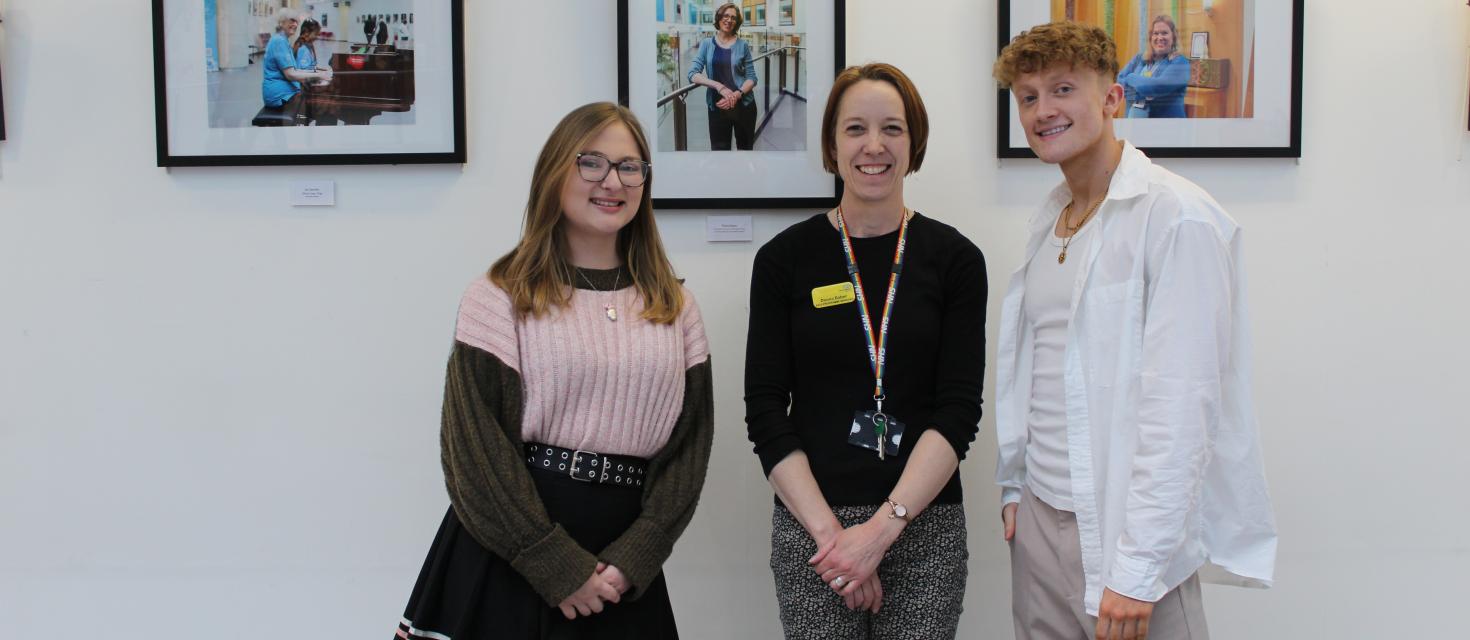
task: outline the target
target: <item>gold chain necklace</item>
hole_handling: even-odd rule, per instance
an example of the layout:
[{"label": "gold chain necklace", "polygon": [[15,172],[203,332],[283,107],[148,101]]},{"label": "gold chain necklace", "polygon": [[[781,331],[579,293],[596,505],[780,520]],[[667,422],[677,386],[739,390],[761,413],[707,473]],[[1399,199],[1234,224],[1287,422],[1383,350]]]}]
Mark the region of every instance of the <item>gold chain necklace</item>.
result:
[{"label": "gold chain necklace", "polygon": [[[607,302],[604,303],[605,316],[611,321],[616,322],[618,318],[617,310],[614,303],[617,289],[620,283],[621,269],[619,269],[616,275],[615,282],[612,289],[608,290]],[[598,289],[581,269],[575,269],[577,272],[593,291],[602,292],[602,290]]]},{"label": "gold chain necklace", "polygon": [[1092,204],[1084,215],[1075,226],[1069,223],[1071,207],[1073,203],[1069,203],[1064,210],[1063,215],[1064,226],[1068,229],[1069,233],[1067,237],[1063,238],[1062,249],[1058,257],[1058,264],[1063,264],[1066,258],[1069,245],[1076,234],[1076,231],[1082,227],[1098,209],[1107,196],[1106,192]]}]

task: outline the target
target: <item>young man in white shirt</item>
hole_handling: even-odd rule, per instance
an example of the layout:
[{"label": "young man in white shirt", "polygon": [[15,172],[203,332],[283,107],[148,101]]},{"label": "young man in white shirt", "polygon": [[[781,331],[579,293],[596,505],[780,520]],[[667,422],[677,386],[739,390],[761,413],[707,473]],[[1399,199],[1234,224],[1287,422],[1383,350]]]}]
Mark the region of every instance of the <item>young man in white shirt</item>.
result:
[{"label": "young man in white shirt", "polygon": [[1003,306],[997,362],[999,465],[1005,535],[1012,544],[1013,611],[1018,639],[1207,638],[1199,580],[1269,587],[1274,566],[1276,539],[1251,401],[1249,339],[1240,228],[1206,192],[1158,165],[1114,135],[1112,120],[1123,101],[1115,45],[1103,30],[1073,22],[1056,22],[1023,32],[1002,51],[993,71],[1001,86],[1011,89],[1030,146],[1042,161],[1059,166],[1065,179],[1031,220],[1024,263],[1012,274]]}]

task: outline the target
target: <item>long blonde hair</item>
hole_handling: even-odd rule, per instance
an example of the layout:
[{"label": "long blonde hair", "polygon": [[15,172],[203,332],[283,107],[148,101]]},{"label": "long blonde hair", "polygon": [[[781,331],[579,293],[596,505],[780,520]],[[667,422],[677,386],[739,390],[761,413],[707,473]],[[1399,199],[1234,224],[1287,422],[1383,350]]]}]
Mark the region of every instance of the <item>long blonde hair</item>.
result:
[{"label": "long blonde hair", "polygon": [[[574,161],[577,154],[609,125],[622,124],[632,133],[644,161],[650,157],[649,146],[641,124],[630,110],[607,101],[582,105],[563,118],[553,130],[540,153],[533,172],[521,239],[516,247],[493,264],[488,273],[490,280],[508,294],[518,315],[540,316],[555,307],[568,306],[574,285],[574,267],[569,263],[561,196],[566,180],[577,179]],[[637,210],[632,220],[618,232],[617,249],[645,305],[642,317],[654,323],[672,324],[683,308],[682,289],[663,248],[654,217],[651,199],[653,178],[651,173],[645,182]]]}]

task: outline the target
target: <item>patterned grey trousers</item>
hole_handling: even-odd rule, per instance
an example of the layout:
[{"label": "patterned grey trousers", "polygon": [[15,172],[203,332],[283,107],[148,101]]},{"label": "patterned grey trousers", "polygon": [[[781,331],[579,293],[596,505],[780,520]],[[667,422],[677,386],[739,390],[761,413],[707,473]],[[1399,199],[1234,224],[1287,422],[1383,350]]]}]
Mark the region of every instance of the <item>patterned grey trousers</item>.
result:
[{"label": "patterned grey trousers", "polygon": [[[931,505],[907,527],[879,564],[878,571],[884,594],[879,614],[848,610],[840,597],[806,563],[816,552],[816,544],[792,514],[778,503],[773,512],[771,561],[783,629],[788,640],[934,640],[955,638],[966,585],[968,552],[963,505]],[[844,528],[867,521],[879,506],[833,507],[833,511]]]}]

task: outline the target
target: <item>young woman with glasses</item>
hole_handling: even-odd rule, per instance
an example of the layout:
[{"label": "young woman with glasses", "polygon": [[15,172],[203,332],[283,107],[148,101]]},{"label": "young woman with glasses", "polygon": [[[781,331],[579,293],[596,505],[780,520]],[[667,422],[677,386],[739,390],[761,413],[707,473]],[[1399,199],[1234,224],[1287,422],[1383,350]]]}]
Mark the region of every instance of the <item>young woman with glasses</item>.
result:
[{"label": "young woman with glasses", "polygon": [[578,107],[558,124],[540,153],[533,174],[522,236],[517,246],[471,283],[461,300],[442,413],[442,458],[450,504],[396,633],[401,639],[574,638],[677,638],[675,624],[661,567],[693,513],[704,480],[712,439],[710,359],[700,312],[690,292],[681,285],[665,255],[653,217],[648,143],[633,113],[609,102]]}]

